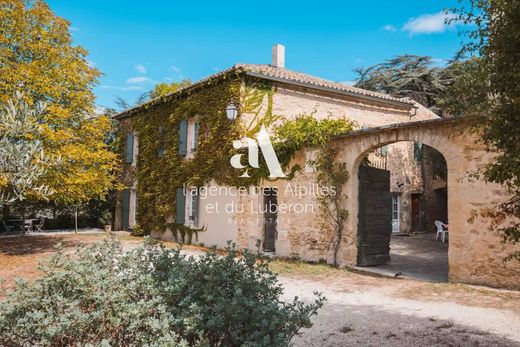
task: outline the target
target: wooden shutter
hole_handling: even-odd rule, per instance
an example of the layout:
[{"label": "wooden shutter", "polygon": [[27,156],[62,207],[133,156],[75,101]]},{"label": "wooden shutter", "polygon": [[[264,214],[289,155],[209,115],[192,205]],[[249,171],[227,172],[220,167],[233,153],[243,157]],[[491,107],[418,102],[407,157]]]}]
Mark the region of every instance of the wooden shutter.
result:
[{"label": "wooden shutter", "polygon": [[130,202],[130,191],[129,189],[125,189],[122,193],[121,218],[121,225],[123,230],[127,230],[129,227],[129,222]]},{"label": "wooden shutter", "polygon": [[188,125],[187,121],[183,119],[183,120],[180,121],[179,128],[179,154],[183,156],[187,155],[187,137]]},{"label": "wooden shutter", "polygon": [[130,164],[131,163],[133,162],[133,151],[134,135],[130,133],[131,134],[127,134],[126,141],[126,146],[125,151],[126,153],[125,162]]},{"label": "wooden shutter", "polygon": [[197,148],[198,136],[200,124],[199,122],[195,122],[194,124],[193,137],[193,144],[192,149],[194,152]]},{"label": "wooden shutter", "polygon": [[184,224],[185,222],[185,197],[184,192],[182,187],[180,187],[176,189],[176,210],[175,223],[178,224]]}]

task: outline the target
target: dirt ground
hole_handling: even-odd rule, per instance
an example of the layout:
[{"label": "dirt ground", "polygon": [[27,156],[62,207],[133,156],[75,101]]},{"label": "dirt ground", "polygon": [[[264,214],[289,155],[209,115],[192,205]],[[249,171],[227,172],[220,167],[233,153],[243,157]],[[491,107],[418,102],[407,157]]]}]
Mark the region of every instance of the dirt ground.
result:
[{"label": "dirt ground", "polygon": [[[309,264],[291,261],[276,260],[271,263],[272,269],[278,273],[287,299],[297,296],[307,301],[312,300],[314,291],[322,292],[328,301],[313,320],[313,328],[302,330],[293,341],[296,346],[509,346],[520,346],[520,292],[448,283],[435,283],[362,274],[318,264]],[[102,233],[82,233],[78,235],[64,233],[56,235],[33,235],[22,238],[16,237],[0,238],[0,278],[4,280],[0,285],[0,297],[15,286],[15,279],[20,277],[30,280],[41,275],[37,264],[52,255],[56,243],[61,241],[66,251],[72,252],[77,244],[84,242],[89,243],[98,241],[107,236]],[[121,239],[125,247],[131,248],[139,245],[142,240],[123,234]],[[197,247],[185,247],[184,252],[195,255],[202,251]],[[176,244],[166,243],[173,248]]]}]

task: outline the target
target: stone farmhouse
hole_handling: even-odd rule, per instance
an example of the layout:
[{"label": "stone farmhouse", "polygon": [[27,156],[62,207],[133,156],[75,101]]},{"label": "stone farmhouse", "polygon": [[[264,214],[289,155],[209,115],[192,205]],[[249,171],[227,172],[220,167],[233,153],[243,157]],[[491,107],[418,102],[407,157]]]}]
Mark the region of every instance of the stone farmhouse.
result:
[{"label": "stone farmhouse", "polygon": [[[391,234],[431,232],[435,238],[435,219],[449,224],[449,280],[515,288],[520,287],[520,276],[512,265],[501,261],[513,248],[500,243],[500,239],[490,228],[487,212],[507,197],[502,188],[470,178],[467,174],[492,160],[493,155],[476,143],[476,135],[466,134],[467,119],[443,119],[413,100],[398,98],[322,79],[285,68],[285,51],[282,45],[274,45],[271,65],[238,64],[169,95],[151,101],[116,115],[122,133],[123,171],[121,179],[126,188],[117,197],[115,230],[147,229],[144,222],[162,214],[166,222],[146,231],[164,239],[178,239],[178,231],[194,230],[190,242],[223,247],[231,240],[241,248],[266,252],[278,257],[295,257],[309,261],[332,261],[334,233],[323,228],[316,196],[316,172],[310,163],[316,152],[311,148],[300,150],[291,163],[303,168],[290,180],[264,180],[259,188],[241,191],[218,183],[219,172],[213,172],[213,178],[196,185],[173,183],[178,186],[165,199],[156,197],[166,195],[156,185],[168,186],[174,179],[167,172],[156,174],[151,166],[161,169],[164,159],[178,160],[171,173],[205,155],[211,160],[211,152],[220,150],[205,148],[206,139],[218,137],[205,123],[219,119],[230,122],[240,122],[246,128],[264,115],[276,116],[270,126],[306,113],[318,119],[335,118],[354,121],[357,130],[331,139],[341,148],[337,160],[346,163],[350,178],[344,192],[348,197],[345,208],[350,212],[345,224],[338,259],[341,266],[373,266],[386,263],[389,259]],[[245,104],[245,97],[258,89],[263,91],[253,108]],[[229,91],[236,89],[241,97],[217,93],[217,87]],[[154,155],[153,161],[142,159],[143,150]],[[156,125],[156,119],[163,119],[166,125]],[[209,101],[215,95],[215,105]],[[268,206],[280,207],[273,211]]]}]

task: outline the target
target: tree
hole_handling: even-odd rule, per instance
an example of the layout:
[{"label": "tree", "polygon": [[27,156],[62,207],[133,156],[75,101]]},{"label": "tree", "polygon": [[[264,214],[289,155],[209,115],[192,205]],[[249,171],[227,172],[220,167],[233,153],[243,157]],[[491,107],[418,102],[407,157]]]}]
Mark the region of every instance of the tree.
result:
[{"label": "tree", "polygon": [[[516,1],[498,0],[472,0],[466,5],[451,11],[457,14],[456,20],[471,25],[465,34],[468,40],[463,47],[462,52],[476,57],[474,63],[478,72],[478,84],[482,92],[479,100],[465,108],[464,113],[486,115],[479,122],[483,140],[490,150],[496,151],[498,154],[493,163],[487,166],[482,174],[489,181],[505,185],[513,196],[502,205],[497,213],[497,217],[513,217],[510,226],[498,228],[506,242],[520,243],[520,82],[520,3]],[[467,88],[460,88],[455,97],[473,92],[474,87],[468,84]],[[520,261],[520,250],[510,256]]]},{"label": "tree", "polygon": [[358,68],[354,70],[358,75],[356,87],[389,94],[399,97],[408,97],[412,99],[426,107],[438,112],[439,110],[437,106],[439,96],[441,96],[452,77],[448,69],[433,66],[433,59],[427,56],[403,55],[366,68]]},{"label": "tree", "polygon": [[107,117],[91,117],[94,113],[94,96],[92,89],[100,73],[87,61],[87,51],[79,46],[73,46],[68,23],[65,19],[55,16],[44,1],[4,0],[0,4],[0,103],[6,103],[16,90],[22,90],[26,101],[30,106],[41,100],[47,104],[46,112],[36,114],[41,130],[40,137],[46,153],[55,158],[62,158],[60,164],[48,168],[39,182],[53,190],[52,201],[61,204],[75,204],[106,195],[115,182],[116,155],[110,152],[104,142],[104,133],[108,131],[110,123]]},{"label": "tree", "polygon": [[44,175],[51,164],[48,157],[45,153],[40,139],[41,127],[36,121],[44,111],[45,107],[42,103],[36,103],[34,109],[24,101],[22,93],[16,93],[14,99],[9,101],[0,112],[0,206],[17,202],[22,205],[22,221],[25,220],[26,201],[30,199],[46,199],[54,193],[49,187],[41,183],[40,179]]}]

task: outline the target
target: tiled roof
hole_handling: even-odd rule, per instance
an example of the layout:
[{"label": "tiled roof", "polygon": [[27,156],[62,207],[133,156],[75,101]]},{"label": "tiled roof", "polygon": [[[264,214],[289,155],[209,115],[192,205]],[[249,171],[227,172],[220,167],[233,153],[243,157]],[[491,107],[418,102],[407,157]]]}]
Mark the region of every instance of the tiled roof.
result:
[{"label": "tiled roof", "polygon": [[415,104],[410,99],[396,98],[386,94],[366,90],[354,87],[341,83],[323,79],[306,74],[283,68],[278,68],[270,65],[248,64],[238,64],[233,67],[235,68],[244,70],[247,72],[253,73],[269,77],[273,77],[282,80],[287,81],[287,83],[296,82],[303,83],[303,84],[335,90],[341,92],[347,92],[364,96],[366,96],[413,105]]},{"label": "tiled roof", "polygon": [[404,105],[408,105],[410,107],[414,107],[414,102],[407,98],[396,98],[386,94],[366,90],[350,86],[342,83],[330,81],[306,74],[294,71],[284,68],[280,68],[264,64],[237,64],[232,67],[202,79],[187,87],[178,90],[165,96],[157,98],[117,114],[115,118],[123,117],[138,110],[145,105],[155,104],[167,99],[170,96],[180,95],[189,90],[199,87],[205,82],[211,80],[218,79],[232,72],[241,73],[252,76],[274,80],[290,84],[295,84],[311,88],[326,90],[330,92],[336,92],[340,94],[347,94],[354,96],[362,97]]}]

